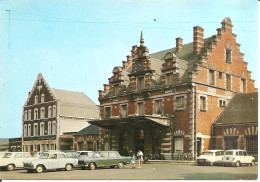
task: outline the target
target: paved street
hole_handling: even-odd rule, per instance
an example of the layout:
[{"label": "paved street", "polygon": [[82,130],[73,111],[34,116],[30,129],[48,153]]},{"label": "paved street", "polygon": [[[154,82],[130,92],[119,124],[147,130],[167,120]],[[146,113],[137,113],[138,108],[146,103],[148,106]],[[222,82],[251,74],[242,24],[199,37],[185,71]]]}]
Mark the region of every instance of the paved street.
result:
[{"label": "paved street", "polygon": [[29,173],[25,170],[4,171],[0,171],[0,176],[3,180],[28,179],[75,179],[73,180],[80,179],[136,179],[183,179],[187,180],[200,179],[222,180],[227,179],[257,179],[258,166],[249,167],[247,166],[237,167],[207,166],[184,165],[167,163],[165,164],[144,164],[142,168],[131,169],[131,165],[126,165],[124,169],[120,169],[116,168],[112,169],[108,168],[102,169],[98,169],[93,171],[87,170],[82,170],[78,168],[75,168],[71,171],[54,171],[39,173]]}]

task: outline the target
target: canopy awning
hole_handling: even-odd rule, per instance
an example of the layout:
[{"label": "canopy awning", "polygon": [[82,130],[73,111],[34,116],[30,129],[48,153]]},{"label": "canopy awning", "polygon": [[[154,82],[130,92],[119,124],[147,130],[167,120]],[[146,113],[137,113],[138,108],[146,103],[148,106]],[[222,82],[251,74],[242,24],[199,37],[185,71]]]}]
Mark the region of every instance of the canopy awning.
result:
[{"label": "canopy awning", "polygon": [[170,118],[165,117],[153,116],[149,116],[151,115],[147,116],[129,116],[125,118],[111,118],[100,120],[87,121],[89,122],[89,123],[106,129],[115,130],[127,128],[143,128],[148,126],[151,127],[170,127]]}]

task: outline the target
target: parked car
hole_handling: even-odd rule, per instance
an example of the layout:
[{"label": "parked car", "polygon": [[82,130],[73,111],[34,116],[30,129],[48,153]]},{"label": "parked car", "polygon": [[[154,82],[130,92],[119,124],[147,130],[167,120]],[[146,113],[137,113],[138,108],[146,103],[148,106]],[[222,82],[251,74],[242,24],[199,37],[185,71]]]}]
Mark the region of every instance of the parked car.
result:
[{"label": "parked car", "polygon": [[44,171],[44,170],[48,170],[65,169],[66,171],[70,171],[77,163],[77,159],[68,158],[64,152],[55,151],[53,152],[43,152],[40,157],[39,159],[35,159],[29,160],[24,163],[24,169],[28,170],[27,171],[27,172],[31,172],[35,171],[38,173],[40,173]]},{"label": "parked car", "polygon": [[223,161],[224,166],[226,166],[231,165],[229,166],[235,165],[237,167],[241,166],[241,164],[245,164],[253,166],[254,164],[255,166],[255,158],[252,156],[248,156],[247,152],[244,150],[226,150],[224,154]]},{"label": "parked car", "polygon": [[23,162],[27,160],[31,159],[34,157],[28,152],[6,152],[0,160],[0,168],[4,168],[8,170],[9,171],[11,171],[16,168],[22,168],[23,166]]},{"label": "parked car", "polygon": [[99,152],[94,152],[94,153],[91,158],[89,158],[79,159],[78,162],[79,165],[82,169],[87,168],[91,169],[92,170],[96,169],[98,167],[112,167],[118,166],[118,168],[123,168],[126,164],[130,163],[130,161],[131,157],[124,157],[120,155],[117,151],[97,151]]},{"label": "parked car", "polygon": [[202,154],[197,158],[197,162],[196,160],[198,166],[205,165],[209,165],[211,166],[215,164],[222,164],[223,154],[224,156],[224,151],[222,150],[209,150],[202,152]]},{"label": "parked car", "polygon": [[0,159],[3,157],[6,152],[0,152]]}]

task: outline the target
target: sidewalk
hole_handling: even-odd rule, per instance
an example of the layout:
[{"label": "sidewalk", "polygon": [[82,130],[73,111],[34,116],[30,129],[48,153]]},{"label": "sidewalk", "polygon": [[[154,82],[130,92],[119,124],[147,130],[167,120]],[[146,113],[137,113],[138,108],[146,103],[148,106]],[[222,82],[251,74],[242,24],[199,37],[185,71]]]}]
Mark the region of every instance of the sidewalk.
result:
[{"label": "sidewalk", "polygon": [[196,164],[196,161],[191,160],[193,161],[183,160],[150,160],[144,163],[147,163],[145,164],[154,163],[172,163],[178,165],[178,164],[181,165],[185,165],[183,164],[189,165]]}]

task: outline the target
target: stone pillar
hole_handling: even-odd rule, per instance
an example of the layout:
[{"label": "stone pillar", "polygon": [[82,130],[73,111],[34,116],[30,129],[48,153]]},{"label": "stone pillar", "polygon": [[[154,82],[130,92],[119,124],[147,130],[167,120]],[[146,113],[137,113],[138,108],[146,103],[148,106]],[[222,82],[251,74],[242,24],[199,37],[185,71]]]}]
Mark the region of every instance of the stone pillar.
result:
[{"label": "stone pillar", "polygon": [[151,129],[145,129],[144,132],[144,153],[146,156],[152,153],[152,133]]},{"label": "stone pillar", "polygon": [[165,158],[166,159],[171,159],[172,145],[172,135],[171,130],[172,129],[168,128],[162,131],[162,135],[161,140],[162,138],[161,145],[161,153]]},{"label": "stone pillar", "polygon": [[111,131],[111,138],[112,136],[111,141],[111,150],[114,151],[119,151],[119,131]]}]

